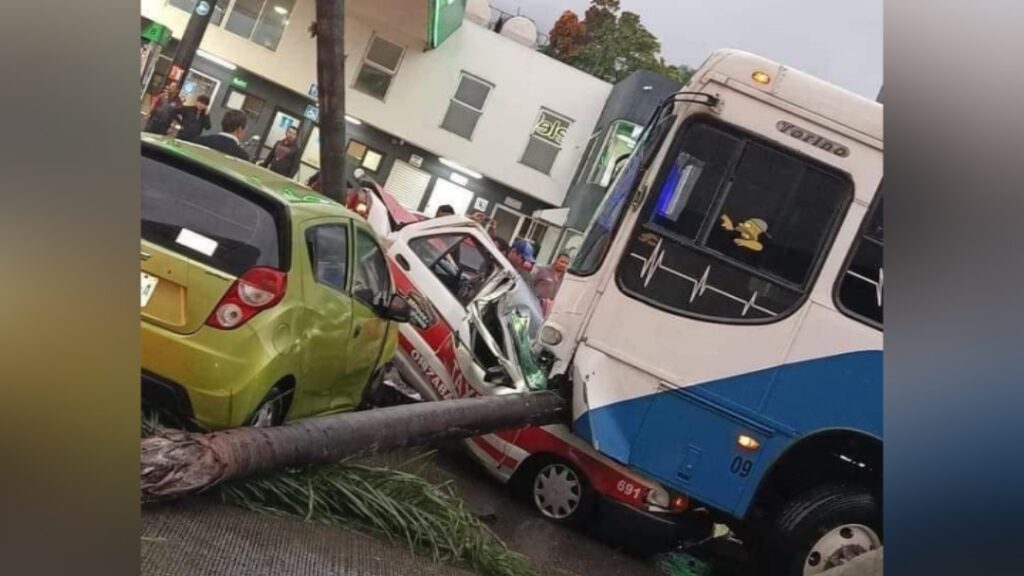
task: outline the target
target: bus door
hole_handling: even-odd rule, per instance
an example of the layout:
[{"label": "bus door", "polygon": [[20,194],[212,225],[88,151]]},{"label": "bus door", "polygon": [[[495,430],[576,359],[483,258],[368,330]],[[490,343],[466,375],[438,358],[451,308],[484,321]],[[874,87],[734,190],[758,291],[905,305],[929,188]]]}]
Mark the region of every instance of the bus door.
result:
[{"label": "bus door", "polygon": [[[762,408],[799,327],[814,280],[852,198],[852,185],[846,177],[826,165],[709,117],[691,116],[681,125],[633,222],[628,216],[621,232],[630,235],[614,269],[614,282],[600,299],[576,357],[576,373],[587,374],[588,415],[581,419],[598,448],[671,486],[721,509],[733,512],[745,490],[771,460],[767,455],[797,433],[783,422],[762,417]],[[615,454],[604,449],[628,439],[629,446]],[[615,373],[617,382],[602,382],[601,373]],[[601,364],[618,366],[613,370],[595,369]]]}]

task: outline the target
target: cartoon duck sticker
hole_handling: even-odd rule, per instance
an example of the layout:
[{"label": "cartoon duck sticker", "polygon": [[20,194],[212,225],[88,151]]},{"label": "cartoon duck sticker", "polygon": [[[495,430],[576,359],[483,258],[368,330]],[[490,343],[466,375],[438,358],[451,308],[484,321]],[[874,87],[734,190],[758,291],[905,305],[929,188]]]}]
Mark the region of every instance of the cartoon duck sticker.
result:
[{"label": "cartoon duck sticker", "polygon": [[770,238],[772,237],[767,233],[768,225],[764,220],[756,218],[749,219],[738,224],[734,225],[731,219],[728,215],[721,215],[722,228],[728,231],[738,232],[739,236],[733,240],[736,245],[758,252],[763,250],[764,246],[759,240],[761,235]]}]

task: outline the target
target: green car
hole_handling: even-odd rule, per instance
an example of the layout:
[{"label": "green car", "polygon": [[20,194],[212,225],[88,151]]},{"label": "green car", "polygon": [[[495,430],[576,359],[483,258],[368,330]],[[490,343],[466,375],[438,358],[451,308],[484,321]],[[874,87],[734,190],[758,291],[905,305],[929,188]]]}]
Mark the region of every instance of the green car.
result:
[{"label": "green car", "polygon": [[313,415],[353,410],[396,351],[398,323],[408,321],[408,303],[394,292],[389,262],[367,222],[339,204],[274,173],[206,148],[164,137],[141,136],[141,359],[143,399],[179,413],[204,429],[218,429],[243,425],[266,426]]}]

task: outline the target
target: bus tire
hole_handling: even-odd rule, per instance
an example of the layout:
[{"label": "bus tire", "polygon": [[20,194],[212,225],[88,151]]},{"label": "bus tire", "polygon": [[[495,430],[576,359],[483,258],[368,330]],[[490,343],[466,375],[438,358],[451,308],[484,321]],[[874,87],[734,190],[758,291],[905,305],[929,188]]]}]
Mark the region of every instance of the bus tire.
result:
[{"label": "bus tire", "polygon": [[813,576],[842,564],[859,555],[882,546],[881,509],[875,496],[860,486],[845,484],[831,484],[814,489],[794,498],[782,506],[764,537],[757,555],[760,572],[768,576]]}]

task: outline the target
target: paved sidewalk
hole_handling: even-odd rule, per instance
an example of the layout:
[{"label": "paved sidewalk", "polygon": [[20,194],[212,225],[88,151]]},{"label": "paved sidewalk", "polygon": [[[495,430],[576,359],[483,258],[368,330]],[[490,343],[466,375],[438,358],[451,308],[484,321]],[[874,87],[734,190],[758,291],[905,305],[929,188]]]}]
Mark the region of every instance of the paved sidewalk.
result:
[{"label": "paved sidewalk", "polygon": [[186,502],[143,509],[141,536],[141,576],[400,576],[413,575],[436,576],[472,576],[473,572],[434,563],[427,557],[415,555],[402,544],[375,538],[350,530],[258,514],[209,500],[191,499]]}]

